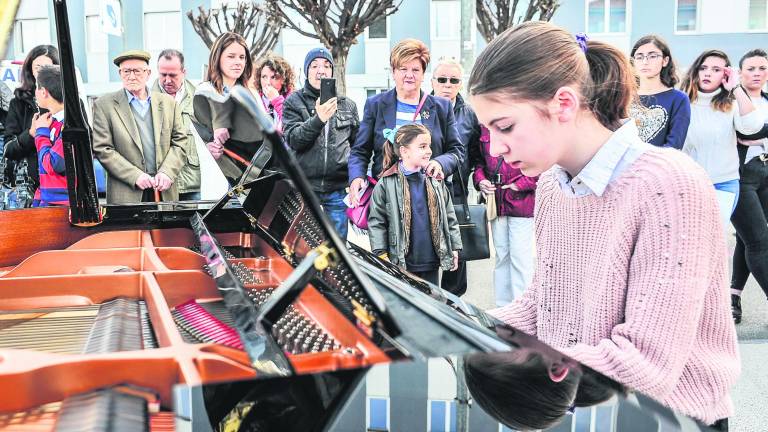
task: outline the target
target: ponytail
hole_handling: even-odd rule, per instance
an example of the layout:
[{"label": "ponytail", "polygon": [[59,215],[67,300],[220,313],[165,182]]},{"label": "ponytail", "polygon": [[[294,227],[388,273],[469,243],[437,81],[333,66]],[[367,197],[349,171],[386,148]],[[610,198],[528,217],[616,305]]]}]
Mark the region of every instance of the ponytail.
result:
[{"label": "ponytail", "polygon": [[616,48],[606,43],[591,40],[587,45],[586,58],[588,63],[592,87],[588,97],[587,103],[591,111],[602,125],[611,130],[617,130],[622,124],[623,120],[629,117],[629,107],[636,97],[637,93],[637,84],[628,58]]},{"label": "ponytail", "polygon": [[382,174],[398,162],[399,158],[394,148],[393,143],[389,140],[385,140],[383,147],[384,152],[383,157],[382,170],[378,175],[380,178]]},{"label": "ponytail", "polygon": [[572,34],[564,29],[547,22],[530,21],[511,28],[494,39],[477,58],[469,80],[469,94],[474,95],[497,93],[519,101],[539,101],[551,99],[561,86],[570,85],[581,91],[582,102],[605,127],[615,131],[621,124],[621,119],[627,118],[630,104],[636,96],[636,83],[628,58],[617,49],[598,41],[589,41],[585,52]]}]

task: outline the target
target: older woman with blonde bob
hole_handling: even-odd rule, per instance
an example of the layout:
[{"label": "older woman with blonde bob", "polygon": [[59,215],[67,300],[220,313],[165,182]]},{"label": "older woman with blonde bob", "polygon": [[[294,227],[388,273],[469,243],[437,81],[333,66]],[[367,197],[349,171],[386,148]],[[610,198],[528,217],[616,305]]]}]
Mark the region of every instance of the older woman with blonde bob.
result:
[{"label": "older woman with blonde bob", "polygon": [[425,170],[427,175],[440,179],[450,176],[464,160],[465,156],[463,147],[459,139],[454,114],[449,100],[425,93],[421,88],[425,72],[430,60],[429,50],[423,42],[415,39],[404,39],[391,50],[390,63],[395,84],[395,89],[370,97],[366,102],[362,121],[349,158],[350,199],[353,205],[358,205],[360,192],[365,182],[371,156],[373,156],[373,167],[371,173],[375,176],[381,172],[383,155],[384,129],[393,129],[403,124],[418,123],[427,127],[431,133],[431,142],[432,158]]}]

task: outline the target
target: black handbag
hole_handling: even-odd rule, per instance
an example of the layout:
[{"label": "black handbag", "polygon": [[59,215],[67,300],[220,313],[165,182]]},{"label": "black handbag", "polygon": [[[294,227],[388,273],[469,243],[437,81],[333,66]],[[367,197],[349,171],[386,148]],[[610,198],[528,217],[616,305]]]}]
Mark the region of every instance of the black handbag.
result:
[{"label": "black handbag", "polygon": [[490,254],[488,224],[485,205],[470,205],[467,201],[467,192],[464,180],[459,175],[453,178],[458,178],[462,189],[462,192],[459,204],[454,204],[454,208],[459,225],[463,247],[459,254],[459,261],[469,261],[486,259],[490,258]]}]

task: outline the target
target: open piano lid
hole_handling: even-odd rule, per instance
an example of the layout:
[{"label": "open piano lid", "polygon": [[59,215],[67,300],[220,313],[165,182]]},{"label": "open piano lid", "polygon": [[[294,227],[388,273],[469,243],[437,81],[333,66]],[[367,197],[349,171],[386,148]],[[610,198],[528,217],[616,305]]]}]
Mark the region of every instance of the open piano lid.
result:
[{"label": "open piano lid", "polygon": [[[433,301],[427,294],[443,298],[440,290],[386,264],[359,248],[349,246],[339,238],[292,154],[287,150],[262,106],[247,89],[236,85],[230,92],[239,109],[246,111],[262,131],[266,140],[252,160],[260,159],[259,151],[272,152],[280,171],[270,171],[259,165],[260,176],[235,186],[204,216],[197,214],[192,217],[192,225],[200,242],[201,250],[229,308],[254,366],[264,375],[287,375],[292,373],[289,363],[271,339],[270,328],[309,282],[361,331],[374,340],[383,339],[404,357],[421,358],[438,355],[456,354],[473,350],[490,351],[504,349],[504,344],[473,321],[457,315],[450,307]],[[295,270],[272,295],[269,301],[258,309],[248,303],[246,294],[223,257],[225,253],[206,225],[206,219],[235,199],[239,201],[250,222],[250,229],[269,243]],[[476,313],[474,318],[486,323],[491,322],[483,313]],[[409,282],[418,284],[422,291],[414,290]]]}]

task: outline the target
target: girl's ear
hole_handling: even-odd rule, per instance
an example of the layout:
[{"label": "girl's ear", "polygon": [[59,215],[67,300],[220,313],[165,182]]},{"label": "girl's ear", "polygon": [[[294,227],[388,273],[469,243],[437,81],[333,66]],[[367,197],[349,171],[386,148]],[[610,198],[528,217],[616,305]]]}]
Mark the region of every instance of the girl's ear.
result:
[{"label": "girl's ear", "polygon": [[662,67],[666,67],[668,65],[670,61],[670,57],[668,56],[664,56],[662,64]]},{"label": "girl's ear", "polygon": [[569,372],[569,367],[559,364],[554,364],[548,369],[549,376],[552,381],[556,383],[562,382],[567,376]]},{"label": "girl's ear", "polygon": [[580,95],[572,88],[568,86],[558,88],[548,105],[550,115],[556,117],[560,123],[565,123],[571,121],[576,117],[580,109]]}]

